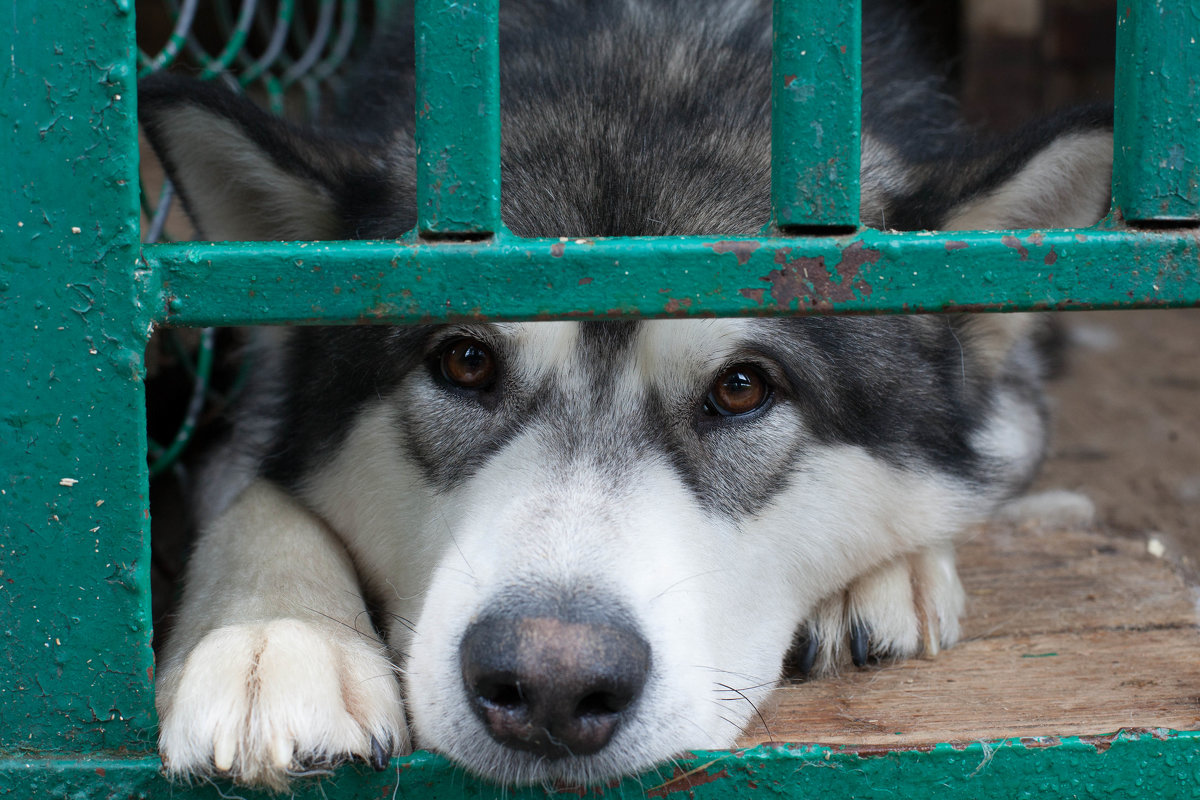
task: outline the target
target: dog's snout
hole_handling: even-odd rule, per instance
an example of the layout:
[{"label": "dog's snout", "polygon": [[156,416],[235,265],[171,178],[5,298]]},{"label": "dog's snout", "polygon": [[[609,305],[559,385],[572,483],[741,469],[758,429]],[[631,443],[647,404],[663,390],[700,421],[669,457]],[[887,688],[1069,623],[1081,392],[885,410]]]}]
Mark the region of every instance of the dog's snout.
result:
[{"label": "dog's snout", "polygon": [[650,664],[650,646],[634,628],[620,619],[569,621],[556,616],[491,616],[478,620],[467,629],[461,648],[463,678],[471,703],[493,739],[507,747],[533,752],[548,758],[585,755],[597,752],[608,744],[626,713],[642,693]]}]

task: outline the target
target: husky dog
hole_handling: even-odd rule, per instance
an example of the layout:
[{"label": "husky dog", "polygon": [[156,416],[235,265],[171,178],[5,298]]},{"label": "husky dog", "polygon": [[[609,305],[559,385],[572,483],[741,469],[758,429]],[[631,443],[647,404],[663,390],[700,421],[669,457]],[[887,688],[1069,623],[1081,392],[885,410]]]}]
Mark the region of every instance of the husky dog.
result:
[{"label": "husky dog", "polygon": [[[964,601],[951,548],[956,535],[1028,485],[1043,455],[1045,431],[1037,321],[1017,315],[563,322],[297,328],[264,336],[257,380],[231,443],[209,474],[201,538],[192,557],[177,624],[162,654],[157,685],[162,760],[172,775],[215,773],[280,788],[292,775],[354,757],[378,765],[412,745],[436,750],[491,781],[590,784],[643,770],[688,749],[728,747],[777,682],[789,651],[807,672],[876,656],[932,655],[955,642]],[[503,218],[517,235],[756,234],[769,219],[770,0],[505,0],[501,13]],[[413,35],[402,25],[379,41],[339,117],[320,130],[293,126],[218,88],[170,76],[142,83],[141,120],[198,229],[209,239],[397,238],[415,225]],[[1068,227],[1092,224],[1108,209],[1112,137],[1108,111],[1061,114],[998,142],[968,136],[893,12],[866,4],[861,217],[871,226],[910,229]]]}]

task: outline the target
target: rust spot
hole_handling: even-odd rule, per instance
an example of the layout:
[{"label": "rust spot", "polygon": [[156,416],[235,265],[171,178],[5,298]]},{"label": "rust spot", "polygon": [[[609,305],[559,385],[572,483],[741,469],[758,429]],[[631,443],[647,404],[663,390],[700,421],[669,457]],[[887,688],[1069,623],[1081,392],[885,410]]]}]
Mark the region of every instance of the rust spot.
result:
[{"label": "rust spot", "polygon": [[343,289],[339,286],[335,286],[334,288],[333,286],[333,293],[336,295],[340,295]]},{"label": "rust spot", "polygon": [[646,791],[646,797],[666,797],[670,794],[693,790],[700,786],[720,780],[729,778],[728,770],[723,769],[714,773],[709,773],[705,770],[715,762],[710,762],[693,769],[685,771],[678,766],[674,768],[674,773],[670,779],[663,783]]},{"label": "rust spot", "polygon": [[752,253],[760,247],[761,243],[753,240],[747,241],[724,240],[704,245],[711,248],[717,254],[734,253],[739,266],[745,265],[749,260]]},{"label": "rust spot", "polygon": [[765,289],[752,289],[747,288],[739,290],[739,294],[747,298],[761,306],[763,305],[764,299]]},{"label": "rust spot", "polygon": [[593,282],[593,278],[589,277],[586,277],[579,279],[578,284],[580,286],[591,284]]},{"label": "rust spot", "polygon": [[103,768],[95,768],[95,774],[103,779],[106,775],[106,770]]},{"label": "rust spot", "polygon": [[920,744],[908,745],[898,744],[894,746],[880,744],[870,745],[846,745],[838,748],[838,753],[847,753],[856,755],[862,758],[866,758],[886,756],[896,752],[905,752],[909,751],[920,752],[932,752],[934,744],[922,743]]},{"label": "rust spot", "polygon": [[670,314],[683,315],[692,305],[692,298],[683,298],[679,299],[671,298],[665,306],[665,311]]},{"label": "rust spot", "polygon": [[364,316],[369,315],[377,318],[381,318],[391,313],[395,310],[395,306],[385,301],[381,301],[373,306],[365,310]]},{"label": "rust spot", "polygon": [[565,247],[565,243],[559,242],[552,245],[550,250],[552,257],[562,257],[564,253]]},{"label": "rust spot", "polygon": [[1050,250],[1044,258],[1044,263],[1048,266],[1053,265],[1057,260],[1058,256],[1052,245]]},{"label": "rust spot", "polygon": [[1031,243],[1036,246],[1042,246],[1044,239],[1044,234],[1039,232],[1031,233],[1028,238]]},{"label": "rust spot", "polygon": [[560,780],[555,782],[554,789],[554,794],[574,794],[580,797],[586,796],[586,788],[582,785],[566,783]]},{"label": "rust spot", "polygon": [[1094,736],[1083,736],[1079,737],[1081,741],[1094,747],[1097,753],[1103,753],[1110,749],[1113,743],[1122,733],[1119,732],[1114,734]]},{"label": "rust spot", "polygon": [[154,669],[152,665],[146,669],[147,677],[148,682],[153,683],[154,679]]},{"label": "rust spot", "polygon": [[782,266],[760,279],[770,284],[772,297],[777,307],[790,308],[794,300],[799,308],[831,309],[834,303],[855,300],[855,292],[863,296],[870,296],[872,288],[866,281],[857,279],[863,263],[874,263],[881,258],[881,251],[866,249],[860,240],[843,249],[841,261],[832,270],[838,281],[833,280],[822,256],[814,257],[801,256],[788,260],[791,248],[782,248],[775,253],[775,262]]},{"label": "rust spot", "polygon": [[1008,247],[1017,250],[1020,255],[1021,260],[1028,260],[1028,250],[1014,235],[1005,235],[1002,239],[1002,243]]},{"label": "rust spot", "polygon": [[968,247],[968,243],[964,241],[953,240],[951,241],[945,241],[944,247],[947,252],[955,250],[964,249]]},{"label": "rust spot", "polygon": [[790,75],[784,75],[784,83],[785,87],[790,87],[792,83],[796,80],[797,75],[794,74]]},{"label": "rust spot", "polygon": [[1028,749],[1039,749],[1059,746],[1061,742],[1060,738],[1055,736],[1033,738],[1029,737],[1022,737],[1020,740],[1021,744]]}]

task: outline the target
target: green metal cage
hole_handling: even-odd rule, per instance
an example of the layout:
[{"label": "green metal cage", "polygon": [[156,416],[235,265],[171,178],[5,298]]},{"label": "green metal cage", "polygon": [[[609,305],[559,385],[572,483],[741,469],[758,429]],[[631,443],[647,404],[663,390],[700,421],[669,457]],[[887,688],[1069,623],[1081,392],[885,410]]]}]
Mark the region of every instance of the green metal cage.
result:
[{"label": "green metal cage", "polygon": [[[4,34],[4,204],[0,222],[0,555],[0,797],[169,797],[190,792],[161,778],[156,754],[149,588],[150,541],[143,353],[155,326],[392,323],[423,321],[1154,307],[1200,306],[1200,3],[1190,0],[1123,2],[1119,8],[1113,213],[1101,224],[1085,231],[889,233],[859,227],[857,190],[859,59],[858,2],[775,0],[772,228],[753,238],[521,239],[504,230],[500,219],[497,0],[418,0],[418,226],[400,242],[148,243],[141,224],[136,119],[136,77],[192,49],[186,17],[199,3],[183,0],[175,6],[176,34],[157,55],[138,51],[132,0],[15,0]],[[1200,797],[1200,732],[1154,731],[1048,742],[1014,740],[872,756],[816,746],[763,746],[747,751],[704,753],[598,792],[611,796],[739,796]],[[298,3],[281,1],[225,19],[229,46],[193,58],[214,76],[235,72],[279,109],[296,93],[316,104],[321,79],[334,76],[353,42],[355,3],[320,2],[300,53],[273,43]],[[536,797],[547,789],[500,790],[471,778],[437,756],[418,752],[379,774],[351,764],[325,780],[296,785],[301,797]],[[268,50],[248,61],[237,39],[262,35]],[[214,799],[255,793],[204,784],[190,789]],[[827,136],[805,136],[810,121],[819,120]]]}]

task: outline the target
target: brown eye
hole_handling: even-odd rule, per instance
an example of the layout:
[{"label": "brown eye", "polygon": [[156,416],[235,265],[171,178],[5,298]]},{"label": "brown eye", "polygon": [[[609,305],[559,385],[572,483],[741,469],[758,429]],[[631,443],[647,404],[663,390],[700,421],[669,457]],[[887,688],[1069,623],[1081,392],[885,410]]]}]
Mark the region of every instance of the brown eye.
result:
[{"label": "brown eye", "polygon": [[475,339],[463,338],[452,341],[441,353],[440,364],[442,376],[450,383],[463,389],[478,390],[489,388],[494,381],[496,372],[495,358],[492,352],[487,346]]},{"label": "brown eye", "polygon": [[738,416],[750,413],[762,407],[770,397],[770,387],[765,378],[755,369],[747,365],[736,365],[724,371],[712,385],[704,406],[704,413],[713,416]]}]

